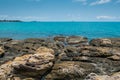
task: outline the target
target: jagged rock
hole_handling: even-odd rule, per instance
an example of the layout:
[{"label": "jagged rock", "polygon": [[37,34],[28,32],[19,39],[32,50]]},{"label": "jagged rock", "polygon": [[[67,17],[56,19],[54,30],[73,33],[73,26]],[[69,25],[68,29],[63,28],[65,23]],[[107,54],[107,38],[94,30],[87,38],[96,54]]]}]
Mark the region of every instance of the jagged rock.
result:
[{"label": "jagged rock", "polygon": [[47,75],[45,80],[74,80],[81,79],[91,72],[94,71],[94,66],[93,65],[89,63],[76,62],[70,61],[72,62],[68,61],[62,61],[64,62],[56,63],[52,69],[52,71]]},{"label": "jagged rock", "polygon": [[52,68],[55,57],[54,55],[54,51],[52,49],[44,48],[46,47],[42,47],[38,48],[35,54],[29,54],[18,57],[17,56],[14,60],[1,65],[0,68],[0,80],[8,80],[8,78],[12,78],[13,76],[16,77],[20,77],[20,79],[23,78],[27,78],[29,77],[36,78],[35,80],[38,78],[40,79],[43,75],[44,77],[44,74]]},{"label": "jagged rock", "polygon": [[71,36],[67,38],[67,43],[70,44],[87,44],[88,43],[88,39],[85,37],[75,36]]}]

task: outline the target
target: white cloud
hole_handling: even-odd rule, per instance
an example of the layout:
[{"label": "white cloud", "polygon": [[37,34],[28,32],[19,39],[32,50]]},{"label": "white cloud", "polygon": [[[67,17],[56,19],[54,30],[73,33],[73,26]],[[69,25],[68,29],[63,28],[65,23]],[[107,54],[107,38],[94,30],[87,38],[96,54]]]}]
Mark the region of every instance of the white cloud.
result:
[{"label": "white cloud", "polygon": [[106,19],[108,20],[113,19],[118,19],[114,16],[98,16],[95,18],[100,19]]},{"label": "white cloud", "polygon": [[98,0],[94,2],[93,2],[90,4],[91,6],[96,5],[105,4],[111,2],[111,0]]},{"label": "white cloud", "polygon": [[72,0],[75,2],[80,2],[84,5],[88,4],[87,3],[87,0]]}]

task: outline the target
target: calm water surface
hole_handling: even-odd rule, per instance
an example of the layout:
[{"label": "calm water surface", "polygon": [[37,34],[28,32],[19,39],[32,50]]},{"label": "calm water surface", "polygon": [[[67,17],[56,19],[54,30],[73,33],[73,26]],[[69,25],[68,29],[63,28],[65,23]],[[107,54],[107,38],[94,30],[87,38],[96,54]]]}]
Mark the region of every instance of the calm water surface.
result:
[{"label": "calm water surface", "polygon": [[85,36],[91,39],[94,38],[109,37],[113,37],[117,38],[120,37],[120,22],[3,22],[1,23],[0,24],[0,38],[3,37],[1,38],[5,37],[9,37],[15,39],[20,39],[31,38],[48,37],[59,35],[66,35],[64,36],[74,35]]}]

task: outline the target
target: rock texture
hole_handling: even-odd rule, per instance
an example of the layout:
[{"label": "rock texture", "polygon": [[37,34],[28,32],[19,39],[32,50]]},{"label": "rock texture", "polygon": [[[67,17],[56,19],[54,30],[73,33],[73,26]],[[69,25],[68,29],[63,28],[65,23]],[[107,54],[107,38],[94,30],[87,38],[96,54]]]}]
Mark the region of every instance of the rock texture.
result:
[{"label": "rock texture", "polygon": [[89,41],[86,37],[76,36],[55,36],[57,37],[45,38],[31,38],[23,40],[14,40],[10,38],[0,38],[0,80],[109,80],[120,80],[120,38],[103,38],[93,39]]},{"label": "rock texture", "polygon": [[15,77],[16,79],[16,77],[20,79],[20,80],[23,79],[24,79],[24,77],[28,78],[30,77],[37,80],[38,78],[38,80],[42,79],[42,75],[43,77],[47,72],[48,71],[51,69],[54,63],[55,56],[54,55],[54,51],[51,49],[46,48],[42,47],[41,47],[37,49],[35,54],[29,54],[18,57],[17,57],[12,61],[10,61],[1,65],[0,68],[0,72],[1,72],[0,76],[0,80],[14,80]]}]

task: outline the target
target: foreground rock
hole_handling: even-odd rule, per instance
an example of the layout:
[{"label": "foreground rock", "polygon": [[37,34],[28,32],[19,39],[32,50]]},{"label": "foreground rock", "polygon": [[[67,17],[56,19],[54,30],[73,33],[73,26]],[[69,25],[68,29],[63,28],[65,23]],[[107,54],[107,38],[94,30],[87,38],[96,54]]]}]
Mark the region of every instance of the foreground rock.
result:
[{"label": "foreground rock", "polygon": [[9,38],[1,38],[0,41],[0,80],[107,80],[105,79],[114,80],[120,80],[119,78],[120,64],[120,38],[108,38],[94,39],[89,42],[87,38],[86,37],[76,36],[57,36],[53,38],[31,38],[23,40],[13,40]]},{"label": "foreground rock", "polygon": [[64,62],[56,63],[52,69],[51,73],[50,73],[47,75],[45,80],[79,80],[83,78],[85,76],[91,72],[93,72],[95,67],[91,64],[87,63],[79,62],[75,62],[71,61],[73,62],[65,61]]},{"label": "foreground rock", "polygon": [[94,73],[89,74],[86,78],[86,79],[83,80],[120,80],[120,72],[118,72],[110,76],[106,75],[98,75]]},{"label": "foreground rock", "polygon": [[38,80],[42,79],[42,78],[47,72],[48,71],[52,68],[54,61],[55,57],[54,56],[54,51],[51,49],[46,48],[42,47],[41,47],[38,49],[37,50],[35,54],[30,54],[24,55],[20,57],[16,57],[13,61],[10,61],[0,66],[0,80],[12,80],[10,79],[14,80],[14,78],[18,77],[16,78],[20,78],[17,80],[20,80],[26,78],[33,78],[33,80],[37,80],[38,78]]}]

